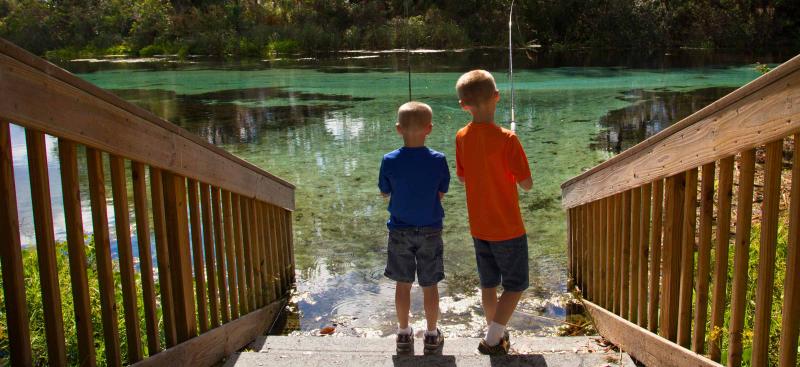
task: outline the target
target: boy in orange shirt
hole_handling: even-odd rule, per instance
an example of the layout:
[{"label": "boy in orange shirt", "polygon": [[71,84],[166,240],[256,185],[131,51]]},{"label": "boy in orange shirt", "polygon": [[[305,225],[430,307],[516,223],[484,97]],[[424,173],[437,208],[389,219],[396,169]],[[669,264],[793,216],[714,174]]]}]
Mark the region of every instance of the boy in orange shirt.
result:
[{"label": "boy in orange shirt", "polygon": [[[494,116],[499,95],[494,79],[489,72],[482,70],[473,70],[461,76],[458,80],[456,87],[461,107],[472,115],[472,121],[456,134],[456,164],[458,180],[465,185],[470,228],[473,238],[482,293],[482,302],[488,326],[486,335],[477,348],[482,354],[497,355],[507,354],[510,346],[506,325],[511,317],[524,290],[528,288],[528,248],[526,232],[519,207],[517,185],[528,192],[533,185],[526,155],[516,135],[494,123]],[[498,300],[496,287],[502,284],[503,292]]]}]

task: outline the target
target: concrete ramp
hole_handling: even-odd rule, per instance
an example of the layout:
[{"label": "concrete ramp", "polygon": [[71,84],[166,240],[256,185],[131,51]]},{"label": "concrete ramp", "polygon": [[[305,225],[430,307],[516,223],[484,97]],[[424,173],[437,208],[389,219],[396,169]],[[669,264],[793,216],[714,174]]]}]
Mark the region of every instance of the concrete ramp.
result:
[{"label": "concrete ramp", "polygon": [[434,366],[487,366],[588,367],[615,366],[636,367],[628,355],[611,349],[599,343],[599,337],[534,337],[512,338],[511,355],[500,357],[491,357],[480,355],[476,349],[480,339],[474,338],[446,339],[441,355],[424,356],[421,338],[415,338],[415,355],[396,355],[395,350],[394,338],[367,338],[330,336],[326,337],[304,336],[300,337],[284,336],[259,337],[247,351],[231,355],[224,365],[228,367],[235,366],[253,367],[258,366],[406,366],[411,367]]}]

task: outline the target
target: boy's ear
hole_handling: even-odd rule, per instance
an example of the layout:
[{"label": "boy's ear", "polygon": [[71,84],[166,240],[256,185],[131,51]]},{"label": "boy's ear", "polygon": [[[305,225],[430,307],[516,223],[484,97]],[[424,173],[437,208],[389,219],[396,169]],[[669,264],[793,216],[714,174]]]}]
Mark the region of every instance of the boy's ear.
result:
[{"label": "boy's ear", "polygon": [[494,96],[492,97],[496,100],[494,101],[497,102],[500,100],[500,95],[499,90],[495,90],[494,92]]},{"label": "boy's ear", "polygon": [[395,126],[396,128],[396,132],[400,135],[402,135],[402,130],[400,125],[398,121]]},{"label": "boy's ear", "polygon": [[459,99],[459,104],[462,109],[462,110],[469,111],[471,111],[470,110],[469,106],[465,104],[462,100]]}]

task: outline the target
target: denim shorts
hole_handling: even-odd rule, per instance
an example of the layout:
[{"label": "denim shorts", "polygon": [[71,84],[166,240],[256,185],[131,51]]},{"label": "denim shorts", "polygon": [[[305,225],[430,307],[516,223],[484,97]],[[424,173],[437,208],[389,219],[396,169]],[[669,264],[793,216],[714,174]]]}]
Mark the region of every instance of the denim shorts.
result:
[{"label": "denim shorts", "polygon": [[420,286],[426,287],[435,285],[444,278],[442,229],[431,227],[415,227],[407,228],[390,229],[388,239],[388,255],[387,264],[384,275],[393,280],[399,282],[413,283],[416,275]]},{"label": "denim shorts", "polygon": [[528,288],[529,282],[528,250],[527,235],[523,235],[509,240],[499,241],[486,241],[473,237],[481,288],[494,288],[502,284],[505,291],[520,292]]}]

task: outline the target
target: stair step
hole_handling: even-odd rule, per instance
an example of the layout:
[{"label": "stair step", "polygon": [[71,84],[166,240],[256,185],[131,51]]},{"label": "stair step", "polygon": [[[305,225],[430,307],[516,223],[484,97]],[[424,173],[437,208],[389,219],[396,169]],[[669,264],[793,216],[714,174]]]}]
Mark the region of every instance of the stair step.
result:
[{"label": "stair step", "polygon": [[261,337],[252,343],[248,351],[232,355],[225,363],[225,367],[234,366],[254,367],[259,366],[313,366],[320,365],[343,366],[408,366],[412,367],[429,366],[583,366],[635,366],[627,354],[607,350],[596,341],[597,337],[528,337],[512,338],[512,355],[501,357],[491,357],[479,355],[476,349],[480,339],[476,338],[460,338],[446,339],[441,356],[423,356],[422,340],[415,337],[415,356],[396,356],[394,337],[380,338],[293,336],[271,336]]}]

